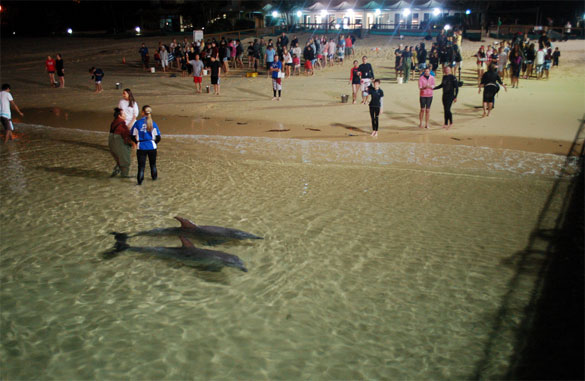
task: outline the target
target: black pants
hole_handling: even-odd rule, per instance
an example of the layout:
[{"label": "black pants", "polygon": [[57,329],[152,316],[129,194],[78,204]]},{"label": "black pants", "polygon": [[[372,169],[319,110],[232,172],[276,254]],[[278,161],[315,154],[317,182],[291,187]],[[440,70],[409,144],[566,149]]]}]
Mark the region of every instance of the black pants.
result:
[{"label": "black pants", "polygon": [[453,123],[453,118],[451,110],[451,108],[454,98],[454,94],[443,94],[442,101],[444,109],[444,125],[448,125]]},{"label": "black pants", "polygon": [[151,176],[153,180],[157,180],[157,170],[156,165],[157,149],[151,150],[137,150],[137,155],[138,169],[137,180],[139,185],[141,185],[144,179],[144,173],[146,162],[147,155],[148,157],[151,172]]},{"label": "black pants", "polygon": [[378,123],[380,111],[380,107],[373,107],[371,106],[369,107],[373,131],[378,131]]}]

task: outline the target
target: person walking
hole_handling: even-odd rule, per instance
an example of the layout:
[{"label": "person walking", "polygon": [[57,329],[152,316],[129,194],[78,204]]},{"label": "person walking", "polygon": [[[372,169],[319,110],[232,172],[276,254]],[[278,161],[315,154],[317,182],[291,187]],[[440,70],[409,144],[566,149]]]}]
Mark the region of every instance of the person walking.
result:
[{"label": "person walking", "polygon": [[3,84],[1,89],[0,96],[0,121],[5,130],[5,134],[4,143],[5,143],[9,140],[13,140],[13,134],[14,128],[11,117],[11,105],[21,116],[25,116],[20,110],[14,101],[11,92],[11,88],[9,84]]},{"label": "person walking", "polygon": [[158,177],[156,164],[157,154],[157,144],[161,141],[161,136],[159,128],[152,118],[152,110],[150,106],[146,105],[142,108],[142,113],[143,117],[135,123],[131,130],[131,138],[137,145],[137,158],[138,166],[137,181],[138,185],[141,185],[144,179],[144,173],[146,162],[146,158],[148,157],[151,173],[151,177],[154,182]]},{"label": "person walking", "polygon": [[421,75],[418,82],[420,98],[419,128],[423,128],[423,118],[424,116],[425,124],[424,128],[428,129],[430,127],[428,125],[429,121],[431,104],[433,99],[433,91],[435,84],[435,77],[430,75],[430,68],[425,68],[423,75]]},{"label": "person walking", "polygon": [[494,105],[495,97],[499,90],[499,85],[502,85],[507,92],[507,89],[505,85],[502,81],[494,67],[490,66],[488,70],[483,76],[479,86],[478,93],[481,93],[482,87],[484,91],[483,96],[483,117],[489,116],[492,109]]},{"label": "person walking", "polygon": [[371,136],[376,137],[378,136],[379,118],[380,113],[383,113],[383,101],[384,93],[380,86],[381,81],[379,79],[375,79],[373,85],[368,88],[368,92],[369,108],[372,126],[372,132]]},{"label": "person walking", "polygon": [[125,121],[125,114],[123,109],[118,107],[114,109],[114,119],[110,127],[110,132],[108,140],[108,146],[116,164],[110,177],[114,177],[119,174],[123,177],[129,177],[129,173],[131,161],[131,153],[132,141],[130,135],[130,131]]},{"label": "person walking", "polygon": [[444,109],[444,123],[443,128],[448,130],[453,124],[453,118],[451,110],[452,104],[456,102],[459,88],[459,83],[456,77],[451,72],[451,67],[445,68],[445,73],[443,77],[440,85],[436,86],[433,90],[443,89],[442,100],[443,105]]}]

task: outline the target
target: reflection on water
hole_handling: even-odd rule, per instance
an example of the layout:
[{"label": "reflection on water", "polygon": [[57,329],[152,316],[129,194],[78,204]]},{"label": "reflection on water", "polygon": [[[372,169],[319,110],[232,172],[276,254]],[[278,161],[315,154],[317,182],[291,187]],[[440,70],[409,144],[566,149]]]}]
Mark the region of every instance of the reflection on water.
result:
[{"label": "reflection on water", "polygon": [[[113,162],[105,149],[107,134],[22,126],[23,138],[2,147],[0,187],[3,197],[1,213],[1,376],[5,379],[208,379],[212,378],[267,379],[453,379],[473,376],[490,338],[492,323],[515,270],[515,257],[523,249],[560,164],[554,156],[457,147],[430,147],[409,143],[384,144],[294,141],[276,139],[168,136],[161,142],[158,160],[159,180],[135,186],[135,179],[108,178]],[[130,232],[176,226],[175,215],[185,216],[200,224],[233,227],[262,235],[265,240],[214,247],[242,258],[249,272],[226,268],[219,273],[208,273],[141,253],[125,252],[108,261],[101,256],[115,245],[111,231]],[[525,264],[523,281],[509,306],[511,318],[497,339],[501,344],[484,375],[496,379],[506,373],[517,322],[521,320],[542,260],[537,251]],[[136,246],[181,246],[177,237],[134,237],[130,242]]]}]

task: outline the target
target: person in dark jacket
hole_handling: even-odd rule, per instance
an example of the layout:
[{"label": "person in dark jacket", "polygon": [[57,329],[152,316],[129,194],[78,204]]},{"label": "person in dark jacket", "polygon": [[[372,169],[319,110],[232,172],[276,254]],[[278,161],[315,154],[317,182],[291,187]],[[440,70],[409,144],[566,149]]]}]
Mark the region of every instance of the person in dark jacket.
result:
[{"label": "person in dark jacket", "polygon": [[444,109],[444,123],[443,128],[448,129],[453,125],[453,118],[452,114],[451,109],[452,104],[456,102],[458,93],[459,83],[456,77],[451,72],[451,67],[445,68],[445,72],[440,85],[437,86],[432,90],[443,89],[442,101]]}]

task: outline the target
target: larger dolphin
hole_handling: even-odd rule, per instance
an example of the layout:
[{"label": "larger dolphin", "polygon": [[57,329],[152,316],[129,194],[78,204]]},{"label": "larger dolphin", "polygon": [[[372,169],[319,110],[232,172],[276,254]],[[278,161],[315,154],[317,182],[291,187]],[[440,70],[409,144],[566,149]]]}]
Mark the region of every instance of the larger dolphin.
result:
[{"label": "larger dolphin", "polygon": [[[181,227],[165,228],[158,228],[146,231],[140,231],[127,237],[144,236],[181,236],[190,238],[211,245],[217,244],[233,240],[258,239],[264,238],[236,229],[217,226],[201,226],[197,225],[191,221],[182,217],[177,216],[174,218],[181,223]],[[117,233],[121,235],[122,233]]]},{"label": "larger dolphin", "polygon": [[191,241],[184,237],[179,237],[182,243],[182,247],[139,247],[131,246],[126,243],[127,236],[123,234],[111,233],[115,235],[116,241],[114,249],[104,254],[104,258],[111,258],[115,256],[119,253],[126,250],[154,255],[162,258],[173,259],[186,265],[207,271],[220,271],[224,267],[233,267],[245,272],[248,271],[241,259],[234,255],[219,251],[196,248]]}]

